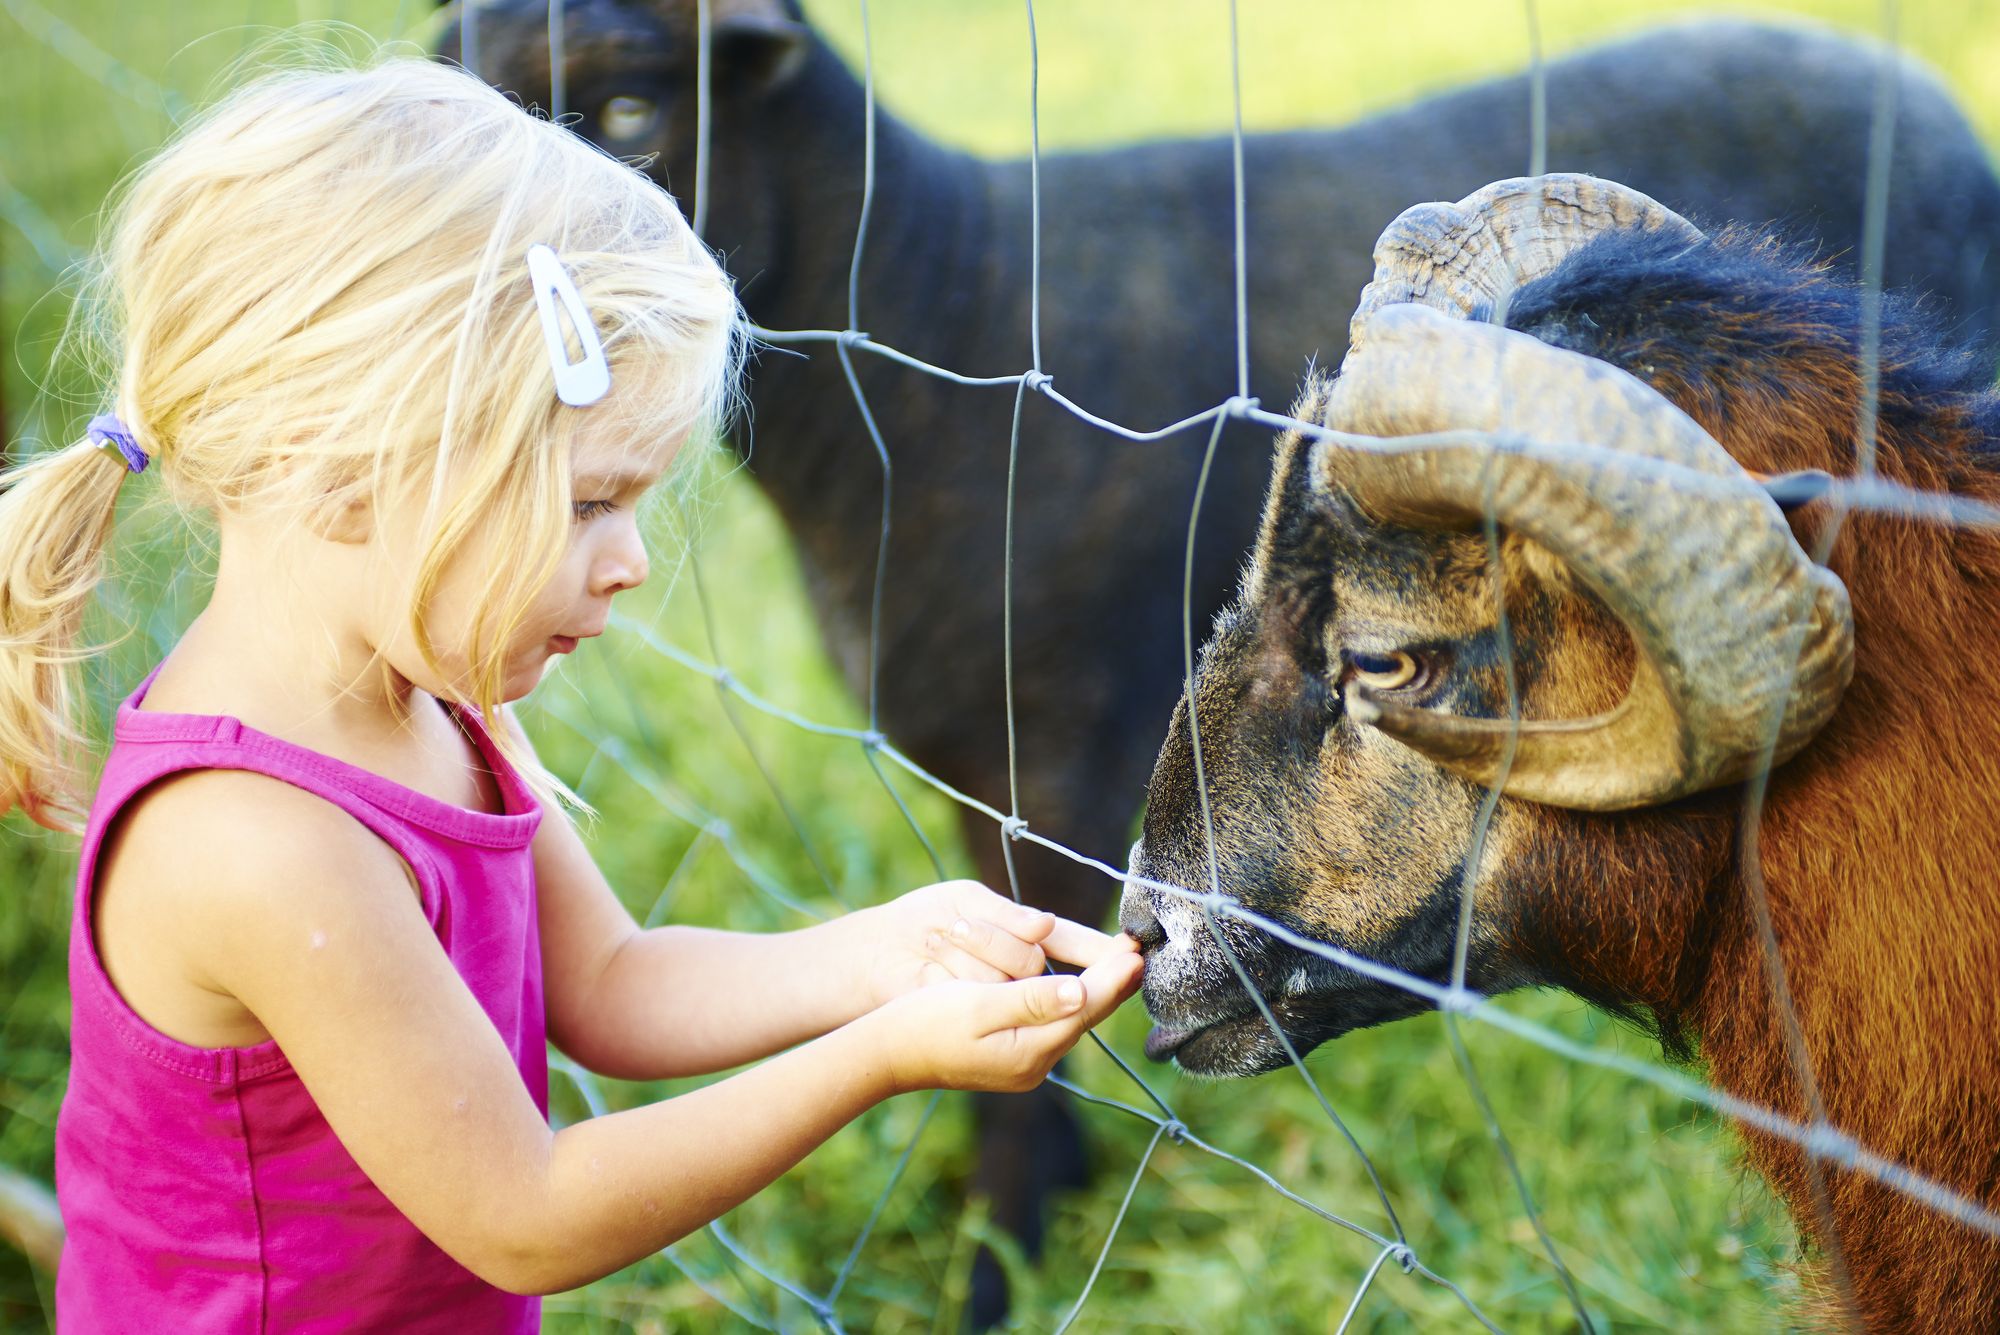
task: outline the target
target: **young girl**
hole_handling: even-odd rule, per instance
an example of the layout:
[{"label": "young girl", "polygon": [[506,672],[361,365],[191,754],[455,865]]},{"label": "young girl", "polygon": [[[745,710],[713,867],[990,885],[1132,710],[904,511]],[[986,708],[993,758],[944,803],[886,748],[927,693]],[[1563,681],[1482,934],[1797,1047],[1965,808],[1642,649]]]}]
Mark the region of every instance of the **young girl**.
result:
[{"label": "young girl", "polygon": [[[613,599],[648,573],[633,510],[690,435],[712,429],[730,396],[742,324],[727,280],[668,199],[641,176],[456,70],[411,59],[365,69],[269,76],[222,103],[140,171],[114,215],[104,272],[123,347],[114,405],[84,440],[17,469],[0,494],[0,801],[58,826],[86,815],[78,790],[73,645],[121,484],[136,473],[215,517],[220,556],[211,602],[117,714],[111,750],[85,819],[70,955],[73,1067],[57,1130],[57,1188],[69,1232],[56,1290],[60,1330],[527,1331],[538,1326],[539,1299],[626,1266],[731,1209],[878,1100],[922,1087],[1024,1090],[1134,990],[1140,967],[1132,942],[1025,909],[970,883],[938,884],[808,930],[766,937],[678,927],[641,932],[599,875],[505,704],[530,692],[551,659],[603,630]],[[783,1054],[694,1093],[550,1132],[544,1048],[550,1041],[592,1071],[635,1080],[709,1072]],[[1085,966],[1079,978],[1042,975],[1048,958]]]}]

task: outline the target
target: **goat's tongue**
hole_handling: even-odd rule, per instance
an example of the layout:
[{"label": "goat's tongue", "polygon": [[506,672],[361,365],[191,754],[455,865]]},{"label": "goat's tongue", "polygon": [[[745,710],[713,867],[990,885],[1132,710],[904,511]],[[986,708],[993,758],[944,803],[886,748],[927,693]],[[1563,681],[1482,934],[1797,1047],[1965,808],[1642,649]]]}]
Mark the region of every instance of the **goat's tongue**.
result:
[{"label": "goat's tongue", "polygon": [[1193,1035],[1195,1030],[1175,1030],[1156,1025],[1152,1028],[1144,1042],[1144,1053],[1148,1059],[1157,1062],[1167,1062]]}]

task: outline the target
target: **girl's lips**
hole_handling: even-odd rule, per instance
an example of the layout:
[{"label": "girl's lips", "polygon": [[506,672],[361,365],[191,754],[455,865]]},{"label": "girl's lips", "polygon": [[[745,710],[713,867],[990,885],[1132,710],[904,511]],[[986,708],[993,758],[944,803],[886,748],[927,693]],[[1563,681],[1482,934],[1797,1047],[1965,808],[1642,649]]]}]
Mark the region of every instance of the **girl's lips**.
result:
[{"label": "girl's lips", "polygon": [[550,642],[555,648],[557,653],[571,653],[577,646],[578,640],[573,637],[561,635],[551,636]]}]

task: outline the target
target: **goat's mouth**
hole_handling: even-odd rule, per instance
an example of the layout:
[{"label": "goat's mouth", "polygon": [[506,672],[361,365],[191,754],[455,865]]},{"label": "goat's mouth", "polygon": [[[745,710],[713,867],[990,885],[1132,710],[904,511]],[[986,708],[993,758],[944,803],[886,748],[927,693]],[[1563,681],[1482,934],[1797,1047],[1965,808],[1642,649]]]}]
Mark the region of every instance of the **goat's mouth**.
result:
[{"label": "goat's mouth", "polygon": [[[1143,1046],[1146,1057],[1157,1062],[1172,1062],[1187,1073],[1213,1077],[1248,1077],[1286,1066],[1290,1061],[1287,1045],[1301,1055],[1334,1035],[1293,1015],[1293,996],[1264,1001],[1270,1016],[1239,992],[1227,1009],[1212,1015],[1192,1014],[1182,1010],[1163,1019],[1158,1013]],[[1273,1019],[1283,1034],[1282,1042],[1273,1026]]]},{"label": "goat's mouth", "polygon": [[1269,1024],[1260,1012],[1255,1011],[1176,1028],[1156,1023],[1144,1042],[1145,1057],[1158,1063],[1172,1061],[1190,1073],[1219,1076],[1247,1076],[1274,1067],[1246,1062],[1245,1058],[1268,1047],[1278,1055],[1277,1066],[1286,1062],[1282,1046],[1274,1041]]},{"label": "goat's mouth", "polygon": [[1294,1052],[1301,1059],[1321,1044],[1358,1030],[1419,1013],[1431,1007],[1425,997],[1360,979],[1266,999],[1269,1016],[1238,993],[1237,1003],[1214,1015],[1189,1014],[1184,1008],[1162,1020],[1159,1011],[1143,1046],[1146,1057],[1157,1062],[1171,1061],[1188,1074],[1217,1078],[1256,1076],[1291,1065]]}]

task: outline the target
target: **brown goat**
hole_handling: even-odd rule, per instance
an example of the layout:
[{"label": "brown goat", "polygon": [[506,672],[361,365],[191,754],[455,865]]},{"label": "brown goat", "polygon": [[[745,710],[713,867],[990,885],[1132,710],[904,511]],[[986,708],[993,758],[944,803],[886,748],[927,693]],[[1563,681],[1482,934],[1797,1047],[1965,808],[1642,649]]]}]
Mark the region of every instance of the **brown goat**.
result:
[{"label": "brown goat", "polygon": [[[1558,986],[1651,1027],[1676,1059],[1698,1054],[1714,1084],[1807,1125],[1814,1120],[1758,926],[1759,881],[1817,1095],[1833,1128],[1990,1209],[2000,1206],[2000,829],[1990,812],[2000,788],[2000,535],[1814,501],[1783,516],[1750,474],[1853,473],[1866,398],[1865,293],[1826,268],[1748,232],[1704,237],[1648,200],[1600,183],[1544,178],[1492,187],[1459,206],[1411,211],[1385,234],[1342,375],[1310,386],[1297,415],[1342,431],[1404,436],[1466,427],[1675,457],[1642,441],[1712,437],[1703,487],[1660,475],[1563,508],[1620,468],[1581,462],[1567,481],[1507,447],[1441,445],[1396,456],[1292,431],[1280,440],[1260,538],[1240,594],[1205,647],[1192,694],[1214,837],[1202,815],[1184,697],[1156,766],[1135,871],[1168,884],[1220,889],[1301,933],[1439,982],[1450,979],[1467,853],[1490,781],[1502,789],[1475,869],[1466,983],[1482,991]],[[1992,1330],[2000,1323],[2000,1242],[1853,1171],[1814,1168],[1792,1143],[1746,1129],[1749,1153],[1829,1263],[1813,1270],[1818,1312],[1884,1330]],[[1892,298],[1883,307],[1873,466],[1883,482],[2000,504],[2000,405],[1983,362],[1958,351],[1927,311]],[[1210,1074],[1253,1074],[1287,1061],[1191,905],[1135,886],[1121,916],[1148,949],[1149,1054]],[[1426,1008],[1426,1003],[1226,918],[1217,924],[1297,1049]],[[1525,191],[1570,234],[1509,239],[1490,208]],[[1779,710],[1785,721],[1754,841],[1745,839],[1746,785]],[[1506,263],[1468,277],[1467,237],[1498,227]],[[1732,720],[1701,722],[1693,706],[1648,713],[1657,679],[1675,702],[1707,693]],[[1493,741],[1509,734],[1509,661],[1522,730],[1508,771]],[[1595,210],[1573,192],[1603,187],[1614,202]],[[1503,512],[1491,550],[1480,505]],[[1461,469],[1457,499],[1444,499],[1437,478]],[[1412,302],[1506,327],[1441,319]]]}]

